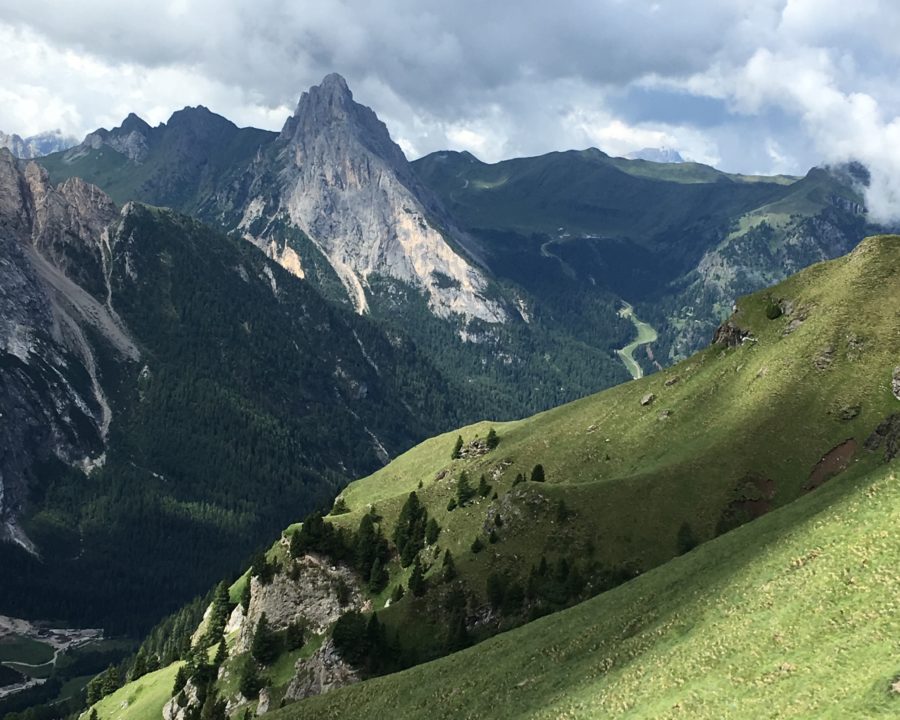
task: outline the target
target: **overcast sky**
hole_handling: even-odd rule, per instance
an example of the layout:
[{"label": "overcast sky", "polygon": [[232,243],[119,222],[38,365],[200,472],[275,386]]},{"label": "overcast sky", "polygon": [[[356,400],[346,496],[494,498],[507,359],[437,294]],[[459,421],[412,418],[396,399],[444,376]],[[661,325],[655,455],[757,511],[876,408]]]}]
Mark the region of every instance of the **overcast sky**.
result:
[{"label": "overcast sky", "polygon": [[688,157],[734,171],[803,173],[813,164],[859,158],[874,172],[869,208],[883,216],[900,217],[900,3],[892,0],[522,0],[515,2],[404,0],[161,0],[138,3],[107,0],[0,0],[0,130],[24,135],[57,127],[79,136],[100,126],[113,127],[132,110],[155,125],[183,106],[202,104],[240,124],[279,129],[304,89],[332,71],[345,75],[357,99],[375,109],[410,158],[438,149],[468,149],[486,161],[591,145],[616,155],[646,147],[670,146]]}]

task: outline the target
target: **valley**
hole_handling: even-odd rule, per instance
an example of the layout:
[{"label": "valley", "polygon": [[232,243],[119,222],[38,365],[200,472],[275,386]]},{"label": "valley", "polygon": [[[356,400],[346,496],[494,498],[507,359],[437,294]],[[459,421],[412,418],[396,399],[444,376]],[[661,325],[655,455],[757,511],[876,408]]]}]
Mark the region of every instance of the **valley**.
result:
[{"label": "valley", "polygon": [[639,347],[650,344],[656,341],[658,336],[656,330],[646,323],[638,319],[634,313],[634,309],[629,303],[624,303],[624,307],[619,312],[620,316],[629,319],[634,325],[638,335],[633,342],[616,351],[632,378],[637,379],[643,377],[644,370],[634,358],[634,353]]}]

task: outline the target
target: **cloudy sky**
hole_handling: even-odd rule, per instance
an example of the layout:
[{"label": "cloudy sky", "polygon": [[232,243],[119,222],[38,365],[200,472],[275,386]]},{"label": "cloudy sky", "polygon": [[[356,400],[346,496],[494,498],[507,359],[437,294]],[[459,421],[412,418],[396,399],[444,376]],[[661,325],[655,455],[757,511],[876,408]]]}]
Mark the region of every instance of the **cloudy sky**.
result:
[{"label": "cloudy sky", "polygon": [[0,130],[24,135],[55,127],[79,136],[99,126],[113,127],[133,110],[155,125],[183,106],[203,104],[241,124],[279,129],[303,89],[335,70],[346,77],[358,100],[374,108],[410,157],[445,148],[466,149],[487,160],[593,145],[615,155],[646,147],[670,146],[688,157],[737,172],[802,173],[813,164],[858,158],[870,166],[874,182],[867,202],[877,215],[900,217],[900,3],[891,0],[520,0],[514,3],[432,0],[161,0],[139,3],[105,0],[0,0]]}]

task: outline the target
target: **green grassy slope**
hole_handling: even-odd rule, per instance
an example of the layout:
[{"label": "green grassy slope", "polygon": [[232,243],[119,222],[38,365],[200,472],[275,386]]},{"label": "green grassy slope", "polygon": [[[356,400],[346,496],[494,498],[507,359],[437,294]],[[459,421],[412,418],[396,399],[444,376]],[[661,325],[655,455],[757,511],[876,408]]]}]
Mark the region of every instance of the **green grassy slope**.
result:
[{"label": "green grassy slope", "polygon": [[430,718],[752,718],[761,717],[830,718],[895,717],[900,710],[900,697],[888,692],[900,672],[896,641],[900,628],[900,577],[896,562],[900,552],[900,486],[897,463],[857,480],[837,482],[600,597],[438,661],[290,706],[273,716],[293,720],[360,717]]},{"label": "green grassy slope", "polygon": [[[175,663],[165,668],[148,674],[117,690],[96,703],[93,707],[101,720],[161,720],[163,707],[170,698],[177,670],[183,663]],[[82,716],[88,718],[88,712]]]},{"label": "green grassy slope", "polygon": [[[337,524],[355,529],[363,513],[374,503],[389,536],[403,500],[414,489],[444,530],[436,545],[452,550],[477,593],[487,572],[504,569],[521,576],[543,556],[592,553],[591,559],[606,568],[648,570],[678,553],[679,533],[686,524],[694,540],[704,540],[805,493],[817,462],[850,438],[858,446],[848,464],[860,471],[877,465],[881,457],[861,450],[864,441],[897,404],[889,389],[890,374],[900,355],[900,269],[900,238],[884,237],[869,240],[848,257],[810,268],[777,287],[742,300],[732,322],[753,337],[735,349],[716,344],[671,369],[518,422],[493,424],[501,439],[498,449],[478,458],[450,461],[456,431],[428,440],[368,478],[353,483],[341,494],[351,512],[332,519]],[[480,499],[463,509],[446,510],[464,468],[474,480],[486,473],[499,499]],[[491,552],[473,556],[467,549],[476,535],[484,537],[491,517],[498,512],[508,520]],[[511,486],[516,473],[528,473],[537,462],[545,466],[547,483]],[[765,310],[773,299],[792,302],[794,314],[769,321]],[[459,431],[466,442],[486,434],[491,424],[485,422]],[[574,516],[560,523],[552,510],[562,499]],[[807,318],[786,336],[785,329],[803,315]],[[655,398],[646,406],[641,402],[648,394]],[[386,613],[399,612],[403,602]]]},{"label": "green grassy slope", "polygon": [[[807,269],[778,286],[741,300],[731,323],[734,344],[717,344],[663,372],[517,422],[480,423],[430,439],[340,493],[347,510],[326,520],[350,531],[373,509],[384,537],[393,538],[401,507],[413,490],[441,529],[436,541],[418,552],[429,589],[384,606],[398,583],[409,588],[411,569],[390,561],[388,587],[370,597],[388,636],[405,653],[402,663],[421,662],[448,652],[448,598],[463,591],[472,640],[502,635],[445,660],[302,703],[285,710],[285,717],[383,717],[421,717],[425,709],[439,717],[573,717],[624,716],[723,717],[738,708],[757,715],[776,694],[784,701],[783,715],[814,716],[842,672],[864,691],[851,694],[858,707],[875,708],[887,702],[886,683],[900,668],[888,649],[866,652],[896,627],[896,540],[887,533],[896,520],[894,466],[886,467],[885,446],[867,443],[876,427],[900,410],[890,384],[900,353],[900,236],[870,237],[849,256]],[[501,576],[528,589],[543,558],[556,575],[565,560],[588,584],[559,600],[529,590],[518,604],[490,607],[489,578]],[[492,489],[451,510],[463,469],[476,485],[483,472]],[[616,589],[508,634],[503,631],[617,584]],[[472,442],[495,428],[500,446],[473,456]],[[513,482],[539,462],[545,467],[546,482]],[[458,577],[443,580],[440,557],[451,550]],[[291,572],[285,545],[278,542],[269,556]],[[450,460],[458,433],[466,443],[463,459]],[[845,642],[839,631],[841,612],[855,634]],[[477,554],[470,549],[476,537],[485,545]],[[775,306],[790,311],[771,320]],[[244,577],[231,590],[239,597]]]}]

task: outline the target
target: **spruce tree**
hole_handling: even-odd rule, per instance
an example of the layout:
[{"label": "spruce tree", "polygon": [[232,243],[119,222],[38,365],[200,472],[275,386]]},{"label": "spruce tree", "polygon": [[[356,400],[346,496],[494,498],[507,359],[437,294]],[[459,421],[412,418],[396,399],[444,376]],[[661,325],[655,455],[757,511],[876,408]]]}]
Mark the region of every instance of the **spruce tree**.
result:
[{"label": "spruce tree", "polygon": [[442,564],[442,578],[444,582],[449,582],[455,579],[457,575],[455,564],[451,552],[448,548],[444,554]]},{"label": "spruce tree", "polygon": [[251,599],[251,581],[250,577],[247,577],[242,589],[241,600],[241,605],[243,608],[245,614],[248,612]]},{"label": "spruce tree", "polygon": [[239,677],[239,685],[238,689],[242,696],[248,700],[253,700],[257,698],[263,685],[259,674],[259,670],[257,664],[251,656],[246,661]]},{"label": "spruce tree", "polygon": [[484,544],[480,537],[476,536],[470,548],[472,553],[475,554],[479,553],[484,547]]},{"label": "spruce tree", "polygon": [[499,438],[497,434],[493,428],[491,428],[488,433],[486,440],[486,444],[489,450],[495,449],[499,444]]},{"label": "spruce tree", "polygon": [[402,584],[398,584],[394,589],[392,593],[391,598],[392,603],[395,603],[399,601],[404,597],[405,593],[404,589]]},{"label": "spruce tree", "polygon": [[428,521],[425,532],[425,540],[428,545],[433,545],[437,540],[440,533],[440,527],[435,519],[432,516]]},{"label": "spruce tree", "polygon": [[451,459],[459,459],[461,455],[461,451],[463,447],[463,440],[460,434],[456,440],[451,456]]},{"label": "spruce tree", "polygon": [[412,572],[409,581],[409,588],[413,595],[417,597],[424,595],[427,590],[427,585],[422,567],[418,557],[416,557],[413,566]]},{"label": "spruce tree", "polygon": [[292,651],[300,649],[305,644],[305,629],[303,623],[299,621],[291,622],[286,630],[285,639],[286,650]]},{"label": "spruce tree", "polygon": [[384,568],[381,558],[377,557],[373,561],[369,576],[369,590],[374,594],[380,593],[385,587],[389,579],[388,571]]},{"label": "spruce tree", "polygon": [[276,659],[280,651],[278,636],[271,628],[268,622],[266,614],[262,612],[254,632],[251,644],[251,654],[261,665],[269,665]]},{"label": "spruce tree", "polygon": [[221,639],[231,610],[231,605],[228,587],[226,583],[223,581],[217,585],[211,605],[207,621],[207,630],[205,636],[206,645],[210,647]]},{"label": "spruce tree", "polygon": [[531,482],[545,482],[545,474],[543,466],[540,464],[534,465],[531,475]]},{"label": "spruce tree", "polygon": [[464,470],[460,475],[457,484],[457,501],[459,506],[463,507],[475,495],[475,491],[471,486],[467,473]]},{"label": "spruce tree", "polygon": [[486,477],[483,473],[480,478],[478,489],[478,494],[482,497],[486,497],[490,494],[491,490],[491,485],[487,483]]}]

